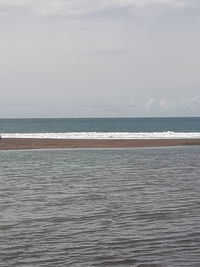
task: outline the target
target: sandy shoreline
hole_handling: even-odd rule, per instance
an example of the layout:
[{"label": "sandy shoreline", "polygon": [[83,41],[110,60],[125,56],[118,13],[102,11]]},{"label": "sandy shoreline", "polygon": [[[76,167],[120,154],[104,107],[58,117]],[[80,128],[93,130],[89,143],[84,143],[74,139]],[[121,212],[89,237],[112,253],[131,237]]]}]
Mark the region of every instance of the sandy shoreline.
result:
[{"label": "sandy shoreline", "polygon": [[200,145],[200,139],[140,139],[134,140],[136,139],[126,140],[115,140],[81,139],[43,139],[21,138],[4,138],[0,140],[0,150],[9,150],[32,149],[36,149],[71,148],[118,148],[151,147],[177,146]]}]

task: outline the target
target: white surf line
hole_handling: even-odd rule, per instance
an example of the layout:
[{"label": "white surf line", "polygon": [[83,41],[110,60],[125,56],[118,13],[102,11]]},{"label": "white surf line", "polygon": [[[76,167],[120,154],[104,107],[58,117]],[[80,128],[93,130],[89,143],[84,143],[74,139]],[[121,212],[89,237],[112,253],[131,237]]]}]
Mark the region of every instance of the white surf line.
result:
[{"label": "white surf line", "polygon": [[166,132],[137,132],[139,133],[131,132],[78,132],[56,133],[3,133],[1,134],[2,138],[32,138],[53,139],[106,139],[191,139],[200,138],[200,132],[173,132],[170,131]]}]

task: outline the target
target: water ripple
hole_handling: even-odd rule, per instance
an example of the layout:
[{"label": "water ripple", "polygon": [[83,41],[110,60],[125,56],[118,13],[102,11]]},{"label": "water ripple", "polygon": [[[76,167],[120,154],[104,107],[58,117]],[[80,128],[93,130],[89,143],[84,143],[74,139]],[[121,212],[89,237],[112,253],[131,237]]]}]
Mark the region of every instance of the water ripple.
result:
[{"label": "water ripple", "polygon": [[169,267],[200,266],[200,233],[199,229],[200,221],[199,215],[200,211],[199,201],[200,187],[200,170],[199,166],[200,156],[198,147],[186,148],[91,150],[11,151],[1,151],[0,170],[0,267],[53,266],[122,266]]}]

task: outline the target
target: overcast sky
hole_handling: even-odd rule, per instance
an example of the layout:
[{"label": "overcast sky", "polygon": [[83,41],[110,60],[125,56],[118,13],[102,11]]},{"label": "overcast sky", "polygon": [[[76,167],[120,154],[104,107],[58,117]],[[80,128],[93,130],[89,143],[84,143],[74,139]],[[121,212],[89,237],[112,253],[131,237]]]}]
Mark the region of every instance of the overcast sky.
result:
[{"label": "overcast sky", "polygon": [[200,116],[200,0],[195,0],[0,0],[0,117],[116,117],[157,116]]}]

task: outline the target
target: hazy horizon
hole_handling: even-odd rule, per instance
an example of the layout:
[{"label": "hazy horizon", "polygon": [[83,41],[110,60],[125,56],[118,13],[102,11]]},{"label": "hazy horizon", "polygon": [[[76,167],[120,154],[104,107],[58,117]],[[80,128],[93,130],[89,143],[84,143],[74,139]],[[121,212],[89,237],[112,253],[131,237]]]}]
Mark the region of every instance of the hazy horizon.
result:
[{"label": "hazy horizon", "polygon": [[1,117],[0,120],[4,120],[23,119],[41,119],[45,119],[43,120],[50,119],[141,119],[139,118],[144,119],[142,118],[146,119],[161,118],[195,118],[200,118],[200,116],[145,116],[147,117],[143,116],[131,117],[132,116],[120,117],[111,117],[105,116],[107,117]]}]

